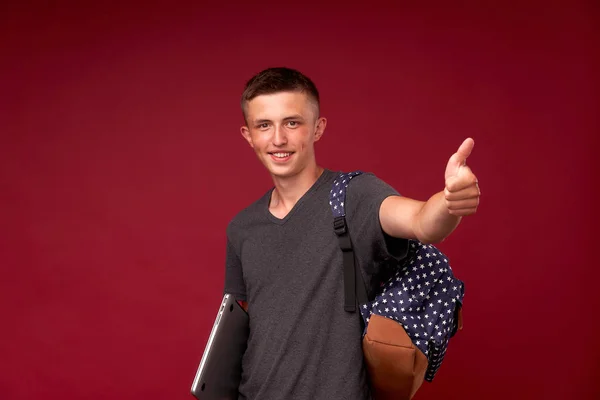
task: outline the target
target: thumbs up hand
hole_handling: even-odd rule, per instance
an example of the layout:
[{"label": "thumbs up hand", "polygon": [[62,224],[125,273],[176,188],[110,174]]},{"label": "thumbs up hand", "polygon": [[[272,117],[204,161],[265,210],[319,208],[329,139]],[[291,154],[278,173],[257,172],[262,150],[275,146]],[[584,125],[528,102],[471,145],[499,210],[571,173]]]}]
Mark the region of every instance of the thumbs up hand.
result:
[{"label": "thumbs up hand", "polygon": [[447,165],[445,173],[445,188],[444,192],[445,198],[445,203],[449,213],[456,216],[467,216],[475,213],[479,204],[480,192],[477,178],[466,164],[466,161],[473,149],[474,143],[473,139],[467,138],[461,145],[457,151],[450,158]]}]

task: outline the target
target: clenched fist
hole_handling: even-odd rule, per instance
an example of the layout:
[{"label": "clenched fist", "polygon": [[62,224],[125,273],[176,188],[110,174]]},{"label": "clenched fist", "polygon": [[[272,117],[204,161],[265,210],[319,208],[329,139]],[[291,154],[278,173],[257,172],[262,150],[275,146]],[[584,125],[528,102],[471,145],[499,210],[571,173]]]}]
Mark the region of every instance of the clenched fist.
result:
[{"label": "clenched fist", "polygon": [[468,137],[461,145],[456,153],[451,156],[448,162],[445,173],[445,190],[444,190],[446,206],[450,214],[457,216],[467,216],[475,213],[479,204],[480,192],[477,178],[471,170],[466,164],[467,159],[471,153],[474,147],[474,140]]}]

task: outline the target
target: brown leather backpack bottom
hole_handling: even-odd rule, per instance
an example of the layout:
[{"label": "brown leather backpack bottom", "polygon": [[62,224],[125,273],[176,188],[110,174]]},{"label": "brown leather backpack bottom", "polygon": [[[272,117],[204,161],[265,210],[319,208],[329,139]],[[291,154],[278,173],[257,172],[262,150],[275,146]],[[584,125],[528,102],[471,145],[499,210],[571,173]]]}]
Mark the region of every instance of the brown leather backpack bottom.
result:
[{"label": "brown leather backpack bottom", "polygon": [[410,400],[422,384],[428,365],[428,361],[426,357],[412,342],[401,325],[396,321],[377,315],[371,315],[367,328],[367,332],[363,340],[363,352],[371,383],[372,392],[374,400]]}]

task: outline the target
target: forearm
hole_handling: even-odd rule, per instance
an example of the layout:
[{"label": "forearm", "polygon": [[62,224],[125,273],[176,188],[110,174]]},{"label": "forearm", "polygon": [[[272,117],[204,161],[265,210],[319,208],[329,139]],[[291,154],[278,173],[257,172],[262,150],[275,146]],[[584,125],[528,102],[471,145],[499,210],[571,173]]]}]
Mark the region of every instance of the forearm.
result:
[{"label": "forearm", "polygon": [[424,203],[421,209],[415,217],[413,228],[415,235],[420,242],[427,243],[437,243],[442,241],[453,232],[460,222],[461,217],[450,214],[446,204],[446,201],[443,190],[433,195],[428,201]]},{"label": "forearm", "polygon": [[462,217],[475,213],[479,204],[480,192],[477,178],[466,164],[466,159],[470,154],[474,144],[471,138],[465,140],[457,152],[450,159],[445,170],[445,190],[435,194],[426,202],[414,200],[401,196],[390,196],[383,201],[380,207],[379,216],[382,228],[388,235],[398,238],[415,238],[424,243],[432,244],[442,241],[454,231],[460,222]]}]

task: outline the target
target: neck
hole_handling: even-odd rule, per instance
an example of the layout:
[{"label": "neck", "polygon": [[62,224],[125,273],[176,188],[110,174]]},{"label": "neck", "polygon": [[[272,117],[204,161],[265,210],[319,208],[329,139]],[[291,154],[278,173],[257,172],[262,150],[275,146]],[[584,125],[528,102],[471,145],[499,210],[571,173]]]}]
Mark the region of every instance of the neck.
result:
[{"label": "neck", "polygon": [[275,188],[272,194],[269,208],[276,214],[283,215],[287,214],[304,194],[311,188],[321,175],[324,169],[318,165],[314,165],[313,167],[304,169],[303,171],[296,175],[288,177],[281,177],[273,176],[273,180]]}]

